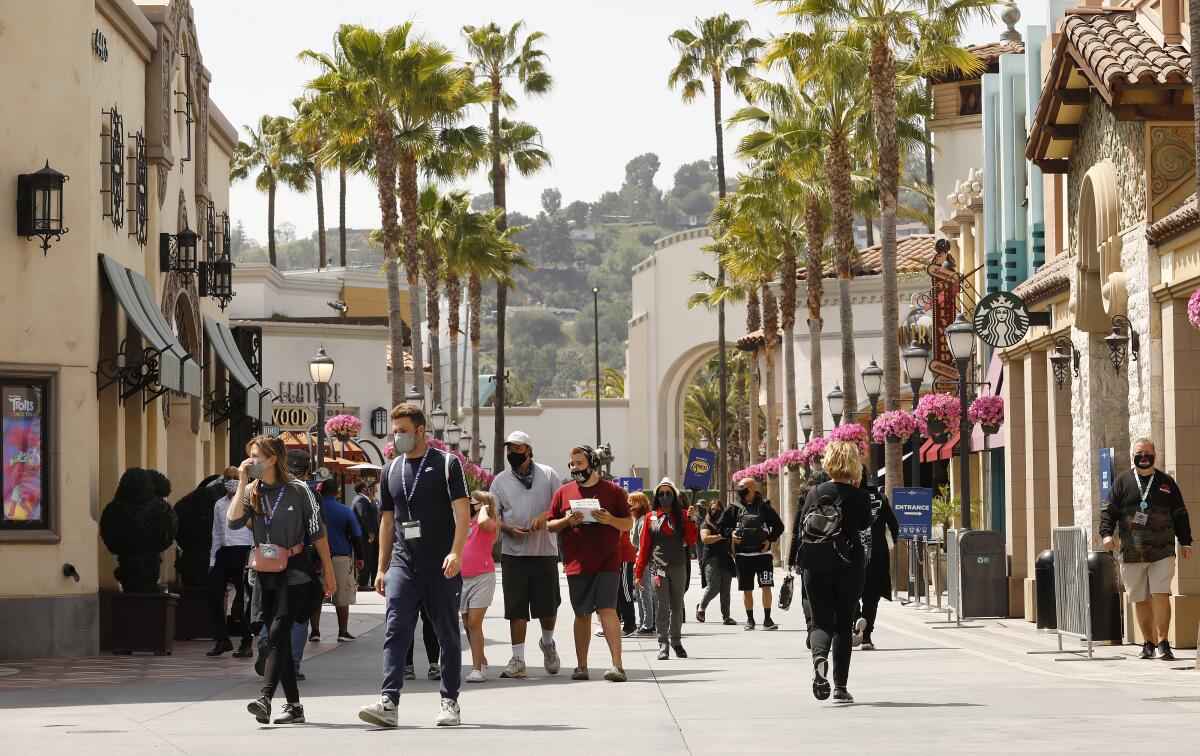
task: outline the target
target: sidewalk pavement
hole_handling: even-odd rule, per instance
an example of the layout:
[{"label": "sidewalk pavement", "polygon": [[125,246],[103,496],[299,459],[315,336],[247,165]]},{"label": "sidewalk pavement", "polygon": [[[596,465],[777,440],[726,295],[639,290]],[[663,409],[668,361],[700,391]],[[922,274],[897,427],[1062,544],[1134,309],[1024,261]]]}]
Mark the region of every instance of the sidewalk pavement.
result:
[{"label": "sidewalk pavement", "polygon": [[[49,662],[0,661],[0,727],[7,753],[53,753],[85,748],[90,756],[160,752],[207,754],[342,751],[355,753],[477,751],[526,754],[541,749],[564,753],[788,753],[822,751],[885,753],[949,749],[977,751],[1153,753],[1195,751],[1200,738],[1200,698],[1194,652],[1181,652],[1176,663],[1135,660],[1135,647],[1098,647],[1098,661],[1058,661],[1059,654],[1031,655],[1027,651],[1057,649],[1057,640],[1022,620],[972,622],[968,629],[927,624],[944,616],[884,602],[875,638],[879,651],[854,653],[850,685],[858,703],[841,707],[812,699],[802,614],[798,602],[790,612],[773,611],[781,630],[748,632],[719,624],[719,606],[710,604],[707,624],[696,623],[693,612],[701,591],[697,579],[688,595],[689,620],[683,627],[689,660],[656,661],[656,639],[624,639],[623,652],[630,683],[616,685],[599,679],[609,661],[604,639],[591,637],[591,682],[570,682],[575,660],[565,583],[556,633],[564,670],[554,677],[544,673],[535,622],[526,641],[530,680],[500,680],[496,677],[511,653],[499,589],[485,628],[492,680],[462,689],[463,726],[454,730],[432,726],[438,707],[437,682],[407,682],[400,706],[401,732],[380,731],[357,720],[357,709],[377,699],[381,668],[382,598],[361,592],[351,618],[369,629],[354,643],[333,643],[335,620],[329,607],[322,621],[324,643],[308,645],[302,696],[309,724],[291,727],[258,725],[244,709],[260,686],[248,662],[203,657],[206,644],[179,644],[174,657],[123,657],[137,668],[112,675],[115,656],[57,661],[57,677],[43,673]],[[733,617],[744,620],[740,596],[735,591]],[[424,653],[417,643],[417,672],[423,671]]]}]

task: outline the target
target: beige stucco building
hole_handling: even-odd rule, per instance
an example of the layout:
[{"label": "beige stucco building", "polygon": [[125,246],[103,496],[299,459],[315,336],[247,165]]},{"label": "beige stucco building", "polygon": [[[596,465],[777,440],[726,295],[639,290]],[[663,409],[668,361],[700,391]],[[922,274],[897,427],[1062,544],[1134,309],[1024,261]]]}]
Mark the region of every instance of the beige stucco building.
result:
[{"label": "beige stucco building", "polygon": [[[7,326],[0,337],[0,386],[4,394],[5,463],[2,470],[5,501],[0,527],[0,657],[88,655],[98,650],[102,594],[118,588],[113,575],[114,561],[100,541],[97,522],[123,471],[134,466],[165,472],[173,483],[171,502],[228,463],[227,423],[214,423],[213,406],[231,408],[231,421],[255,423],[269,400],[223,340],[226,319],[217,301],[198,295],[199,276],[162,271],[159,233],[175,235],[187,227],[198,232],[197,257],[207,263],[223,255],[229,164],[238,136],[209,98],[209,80],[188,0],[142,6],[128,0],[48,0],[3,3],[4,44],[0,46],[0,97],[6,112],[0,130],[0,262],[0,317]],[[70,177],[63,190],[64,234],[43,253],[40,243],[17,235],[17,174],[31,174],[47,164]],[[171,559],[165,559],[163,581],[170,580]]]},{"label": "beige stucco building", "polygon": [[[1171,0],[1161,3],[1090,3],[1066,12],[1042,51],[1043,89],[1031,124],[1026,156],[1042,170],[1046,220],[1046,263],[1016,290],[1034,309],[1052,312],[1050,328],[1034,328],[1023,342],[1005,351],[1010,456],[1006,479],[1014,525],[1008,536],[1014,559],[1012,576],[1026,582],[1026,617],[1032,620],[1033,556],[1050,545],[1051,528],[1058,525],[1081,525],[1089,531],[1093,548],[1099,548],[1100,449],[1112,448],[1116,474],[1130,467],[1130,441],[1145,436],[1156,441],[1159,467],[1175,476],[1187,498],[1193,523],[1199,522],[1200,448],[1194,441],[1200,428],[1196,402],[1200,369],[1200,336],[1187,320],[1187,299],[1200,284],[1200,219],[1196,212],[1187,2]],[[1171,642],[1180,646],[1194,646],[1200,610],[1200,571],[1195,560],[1180,560],[1172,587],[1174,612]],[[1127,612],[1128,638],[1135,639],[1131,612]]]}]

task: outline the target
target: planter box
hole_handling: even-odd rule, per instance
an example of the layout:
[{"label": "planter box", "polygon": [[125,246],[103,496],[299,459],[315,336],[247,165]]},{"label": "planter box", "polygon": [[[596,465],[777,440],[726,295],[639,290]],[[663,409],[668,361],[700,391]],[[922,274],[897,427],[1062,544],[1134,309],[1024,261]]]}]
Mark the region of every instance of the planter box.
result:
[{"label": "planter box", "polygon": [[175,612],[175,620],[174,639],[182,641],[197,639],[216,639],[208,606],[208,589],[199,587],[181,587],[176,589],[179,599]]},{"label": "planter box", "polygon": [[158,655],[170,655],[173,651],[175,616],[179,595],[170,593],[114,593],[111,598],[110,622],[113,654],[130,654],[136,651],[148,651]]}]

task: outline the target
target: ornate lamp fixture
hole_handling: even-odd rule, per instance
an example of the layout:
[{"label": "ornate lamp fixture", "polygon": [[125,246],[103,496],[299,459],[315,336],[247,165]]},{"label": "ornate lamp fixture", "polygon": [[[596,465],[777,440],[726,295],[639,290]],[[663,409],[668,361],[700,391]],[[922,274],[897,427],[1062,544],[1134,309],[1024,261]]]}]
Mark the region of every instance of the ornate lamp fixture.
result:
[{"label": "ornate lamp fixture", "polygon": [[1061,389],[1066,379],[1069,368],[1075,378],[1079,377],[1080,354],[1067,337],[1058,337],[1055,341],[1055,350],[1049,357],[1053,370],[1054,378],[1057,388]]},{"label": "ornate lamp fixture", "polygon": [[190,284],[191,278],[197,271],[197,247],[199,236],[196,232],[186,227],[174,235],[167,233],[160,233],[160,272],[166,273],[175,272],[182,276],[186,284]]},{"label": "ornate lamp fixture", "polygon": [[1110,362],[1114,366],[1114,370],[1119,373],[1122,364],[1124,363],[1127,351],[1127,346],[1131,346],[1129,353],[1133,362],[1137,362],[1140,355],[1140,338],[1129,319],[1123,315],[1117,315],[1112,318],[1113,329],[1104,340],[1109,349]]},{"label": "ornate lamp fixture", "polygon": [[18,174],[17,214],[17,234],[29,240],[36,236],[42,240],[41,249],[47,254],[52,236],[56,242],[70,230],[63,225],[63,186],[69,177],[51,168],[47,161],[44,168],[32,174]]}]

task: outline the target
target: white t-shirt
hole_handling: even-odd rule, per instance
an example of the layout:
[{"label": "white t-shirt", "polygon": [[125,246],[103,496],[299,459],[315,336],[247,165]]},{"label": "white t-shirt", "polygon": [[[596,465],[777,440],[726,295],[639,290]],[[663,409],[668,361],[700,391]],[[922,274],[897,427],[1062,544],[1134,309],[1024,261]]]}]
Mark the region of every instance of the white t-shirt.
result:
[{"label": "white t-shirt", "polygon": [[[488,489],[495,499],[500,520],[507,525],[526,529],[536,516],[548,512],[555,493],[561,485],[560,479],[555,469],[535,462],[533,463],[533,483],[528,490],[509,468],[498,474]],[[502,545],[502,554],[512,556],[559,556],[556,536],[544,529],[536,533],[532,532],[522,538],[504,535]]]}]

